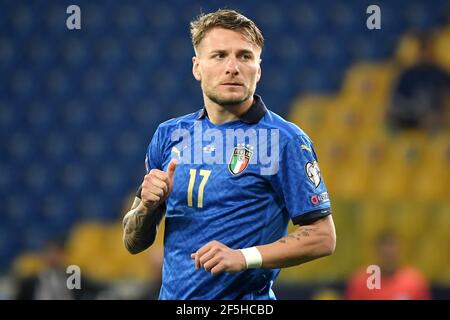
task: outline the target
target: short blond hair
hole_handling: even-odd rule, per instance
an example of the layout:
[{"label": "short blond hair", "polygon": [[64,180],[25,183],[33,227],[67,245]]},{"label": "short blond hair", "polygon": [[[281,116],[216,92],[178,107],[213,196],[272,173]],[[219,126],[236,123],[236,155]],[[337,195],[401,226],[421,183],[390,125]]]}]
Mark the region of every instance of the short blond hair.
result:
[{"label": "short blond hair", "polygon": [[192,43],[195,50],[196,50],[208,31],[216,27],[232,30],[242,33],[250,42],[262,49],[264,44],[264,39],[261,32],[254,22],[238,12],[234,10],[226,9],[220,9],[214,12],[207,14],[201,14],[194,20],[190,24],[190,28]]}]

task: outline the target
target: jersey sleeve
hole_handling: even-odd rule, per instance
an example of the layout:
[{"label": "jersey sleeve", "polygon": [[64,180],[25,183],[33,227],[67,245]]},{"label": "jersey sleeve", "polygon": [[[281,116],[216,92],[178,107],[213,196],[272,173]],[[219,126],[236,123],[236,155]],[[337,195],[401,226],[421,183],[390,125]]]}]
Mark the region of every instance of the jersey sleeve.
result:
[{"label": "jersey sleeve", "polygon": [[[145,173],[147,174],[153,169],[161,169],[162,165],[162,160],[160,142],[160,132],[159,127],[155,132],[147,149],[145,160]],[[136,197],[141,198],[141,191],[142,187],[139,188],[136,193]]]},{"label": "jersey sleeve", "polygon": [[272,185],[275,191],[281,198],[284,202],[290,217],[294,224],[309,224],[316,220],[331,214],[331,205],[327,190],[321,174],[316,154],[311,140],[305,136],[297,136],[290,139],[288,143],[280,150],[279,169],[277,173],[273,178]]}]

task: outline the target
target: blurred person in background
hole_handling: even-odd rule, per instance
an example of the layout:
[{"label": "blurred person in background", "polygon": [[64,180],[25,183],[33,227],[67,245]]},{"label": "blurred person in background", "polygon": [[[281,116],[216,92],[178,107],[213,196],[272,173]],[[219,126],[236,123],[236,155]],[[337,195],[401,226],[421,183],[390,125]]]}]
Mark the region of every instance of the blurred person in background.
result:
[{"label": "blurred person in background", "polygon": [[152,271],[152,277],[145,284],[141,292],[136,299],[143,300],[158,300],[159,294],[160,289],[162,284],[162,275],[163,253],[163,249],[159,247],[152,247],[147,257],[148,261],[149,267]]},{"label": "blurred person in background", "polygon": [[[276,299],[271,287],[281,268],[297,265],[334,253],[336,237],[327,190],[321,176],[312,142],[301,129],[267,109],[260,96],[254,94],[261,75],[260,59],[264,38],[254,22],[233,10],[220,10],[200,17],[191,23],[191,32],[195,55],[193,59],[193,76],[200,82],[205,106],[197,112],[165,122],[159,126],[149,146],[146,158],[147,175],[137,193],[133,206],[123,219],[125,248],[132,254],[139,253],[153,244],[159,224],[165,214],[164,255],[160,299],[244,299],[253,300]],[[277,147],[276,169],[265,175],[261,171],[262,163],[249,165],[253,152],[249,145],[237,145],[233,138],[234,149],[217,163],[193,163],[182,159],[181,153],[191,155],[196,148],[209,154],[223,148],[224,136],[235,129],[246,130],[279,130],[279,140],[270,142]],[[203,129],[214,128],[221,137],[204,148],[201,139],[194,139],[194,145],[182,145],[185,139],[173,141],[172,135],[179,130],[195,135],[194,127],[201,125]],[[289,219],[299,227],[286,237]],[[267,141],[249,141],[255,149]],[[178,157],[181,162],[174,161]]]},{"label": "blurred person in background", "polygon": [[381,272],[381,284],[380,288],[369,288],[367,282],[371,274],[367,273],[366,268],[358,271],[350,278],[346,291],[346,298],[350,300],[426,300],[431,299],[430,291],[428,282],[421,272],[416,268],[412,266],[401,266],[399,259],[401,250],[399,240],[397,235],[390,231],[384,231],[377,236],[376,243],[377,264],[380,268]]},{"label": "blurred person in background", "polygon": [[60,238],[51,238],[44,246],[41,253],[41,257],[43,262],[43,268],[34,275],[24,278],[18,279],[15,299],[22,300],[73,300],[94,299],[97,293],[102,289],[100,285],[90,280],[84,275],[81,276],[81,289],[69,289],[67,285],[67,281],[70,274],[66,273],[66,267],[64,253],[64,241]]},{"label": "blurred person in background", "polygon": [[392,100],[387,111],[387,120],[389,125],[393,130],[412,129],[417,128],[431,131],[448,126],[448,109],[450,101],[449,97],[450,81],[450,75],[443,69],[436,65],[434,58],[433,42],[427,34],[417,34],[418,46],[418,59],[417,63],[403,70],[399,76],[392,95]]}]

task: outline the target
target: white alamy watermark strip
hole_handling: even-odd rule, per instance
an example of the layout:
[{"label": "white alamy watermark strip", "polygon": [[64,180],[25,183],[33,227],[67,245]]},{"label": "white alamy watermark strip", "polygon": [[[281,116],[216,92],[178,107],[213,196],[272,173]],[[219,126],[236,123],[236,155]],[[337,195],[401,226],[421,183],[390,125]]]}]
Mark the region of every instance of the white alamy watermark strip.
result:
[{"label": "white alamy watermark strip", "polygon": [[180,163],[189,164],[230,164],[234,156],[240,157],[237,161],[246,161],[250,164],[259,164],[261,175],[273,175],[277,173],[279,168],[280,136],[279,129],[256,129],[252,128],[246,129],[231,129],[221,130],[213,128],[209,128],[203,131],[202,121],[195,121],[194,125],[193,134],[190,130],[184,129],[177,129],[172,132],[171,137],[171,141],[177,143],[171,150]]}]

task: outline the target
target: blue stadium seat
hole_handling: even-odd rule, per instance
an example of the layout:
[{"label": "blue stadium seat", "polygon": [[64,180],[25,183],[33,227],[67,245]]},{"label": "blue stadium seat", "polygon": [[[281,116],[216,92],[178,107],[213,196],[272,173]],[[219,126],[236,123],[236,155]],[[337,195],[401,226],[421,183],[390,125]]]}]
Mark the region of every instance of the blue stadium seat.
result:
[{"label": "blue stadium seat", "polygon": [[25,36],[30,34],[34,28],[37,21],[38,16],[34,14],[34,11],[32,7],[23,3],[18,3],[13,9],[10,13],[9,17],[10,27],[10,32],[17,36]]},{"label": "blue stadium seat", "polygon": [[47,228],[56,234],[66,234],[71,226],[76,222],[79,217],[76,208],[76,202],[67,190],[62,189],[58,191],[50,193],[44,196],[41,202],[41,215],[43,223],[43,227]]},{"label": "blue stadium seat", "polygon": [[77,148],[80,153],[80,157],[82,158],[84,163],[89,164],[95,164],[97,165],[108,159],[110,148],[111,147],[108,140],[103,133],[93,131],[89,131],[82,134],[79,138],[79,142]]},{"label": "blue stadium seat", "polygon": [[60,192],[69,195],[78,197],[83,194],[88,193],[86,194],[92,193],[95,189],[93,184],[91,175],[93,170],[86,164],[76,161],[72,161],[60,166],[58,172],[59,172],[57,185],[60,186]]},{"label": "blue stadium seat", "polygon": [[329,5],[326,10],[326,17],[329,21],[330,25],[330,29],[337,33],[351,33],[360,28],[360,19],[361,13],[365,13],[365,11],[360,11],[358,7],[349,2],[342,2],[338,3],[334,3]]},{"label": "blue stadium seat", "polygon": [[5,210],[8,217],[9,223],[11,227],[23,228],[36,222],[37,218],[36,214],[38,209],[38,197],[30,192],[27,194],[23,189],[14,193],[10,192],[5,198]]},{"label": "blue stadium seat", "polygon": [[112,14],[113,26],[118,33],[126,37],[134,34],[138,32],[143,28],[145,20],[141,10],[137,7],[130,4],[122,3],[116,5]]},{"label": "blue stadium seat", "polygon": [[51,232],[54,230],[49,230],[48,226],[40,222],[26,228],[23,233],[22,241],[23,249],[29,251],[33,251],[37,252],[44,247],[46,240],[50,238]]},{"label": "blue stadium seat", "polygon": [[27,165],[35,159],[36,155],[36,147],[32,141],[32,137],[25,132],[21,131],[17,131],[12,133],[7,141],[7,149],[6,151],[10,159],[14,159],[14,164],[24,166],[25,164]]},{"label": "blue stadium seat", "polygon": [[104,3],[97,3],[89,2],[85,1],[86,3],[79,4],[83,7],[82,16],[82,27],[89,31],[88,36],[93,39],[103,35],[109,31],[110,26],[107,20],[109,18],[110,6]]},{"label": "blue stadium seat", "polygon": [[[151,5],[145,12],[146,19],[148,24],[148,29],[153,30],[154,34],[160,33],[165,36],[168,35],[173,34],[174,29],[177,27],[177,18],[180,19],[177,15],[178,11],[182,14],[189,10],[189,4],[186,9],[186,3],[181,6],[172,6],[162,2],[161,2],[156,5]],[[179,10],[183,7],[186,10]]]},{"label": "blue stadium seat", "polygon": [[20,239],[22,232],[18,232],[18,230],[8,225],[0,225],[0,272],[2,271],[7,272],[11,261],[18,253],[22,248]]},{"label": "blue stadium seat", "polygon": [[326,29],[326,26],[322,24],[323,19],[322,17],[323,11],[320,6],[317,2],[311,2],[302,1],[296,2],[290,8],[289,13],[289,19],[297,32],[301,32],[305,33],[314,32],[320,31],[322,29]]},{"label": "blue stadium seat", "polygon": [[23,173],[24,178],[25,186],[32,194],[37,195],[42,195],[55,188],[55,184],[56,178],[56,173],[52,171],[52,169],[47,162],[37,162],[30,164],[23,169],[24,175]]},{"label": "blue stadium seat", "polygon": [[41,157],[46,161],[53,164],[63,164],[73,159],[76,155],[72,140],[66,135],[64,135],[59,132],[55,130],[49,132],[45,134],[44,138],[40,141]]},{"label": "blue stadium seat", "polygon": [[33,133],[44,132],[48,130],[57,122],[56,113],[52,106],[48,104],[48,101],[36,100],[29,103],[27,107],[25,112],[26,116],[25,123],[27,131]]},{"label": "blue stadium seat", "polygon": [[129,44],[130,56],[134,61],[136,63],[144,69],[140,70],[146,70],[151,71],[150,68],[155,66],[157,61],[160,59],[159,54],[160,54],[161,46],[160,42],[154,34],[148,34],[151,32],[145,32],[143,35],[135,39],[131,39]]},{"label": "blue stadium seat", "polygon": [[[7,163],[2,160],[0,163],[0,198],[0,202],[5,203],[4,200],[7,196],[9,194],[14,192],[19,191],[20,188],[18,184],[19,179],[15,165]],[[3,216],[5,215],[5,212],[1,212],[0,215]]]},{"label": "blue stadium seat", "polygon": [[80,213],[80,217],[87,220],[105,221],[109,221],[119,219],[119,215],[121,202],[117,199],[111,198],[104,194],[102,199],[97,195],[86,195],[80,199],[79,206],[78,204],[77,208]]},{"label": "blue stadium seat", "polygon": [[[22,120],[21,118],[22,114],[21,110],[15,109],[13,107],[13,103],[5,99],[6,100],[0,100],[0,132],[4,132],[5,135],[1,137],[6,137],[6,133],[11,133],[18,129],[19,125],[21,124]],[[6,149],[1,149],[4,150]]]},{"label": "blue stadium seat", "polygon": [[34,16],[42,18],[41,26],[44,32],[49,33],[54,37],[59,37],[63,38],[67,35],[66,18],[67,20],[66,10],[69,4],[65,5],[66,4],[60,2],[56,2],[49,6],[43,6],[43,4],[35,3],[35,12],[39,12],[42,14],[34,14]]},{"label": "blue stadium seat", "polygon": [[93,54],[88,52],[92,50],[88,47],[91,43],[87,43],[81,39],[74,37],[69,34],[68,39],[63,42],[61,51],[62,57],[62,61],[65,66],[70,67],[72,71],[77,69],[82,70],[81,68],[87,65],[89,61],[89,56]]},{"label": "blue stadium seat", "polygon": [[414,1],[406,4],[406,5],[402,11],[404,15],[403,15],[406,22],[408,28],[421,29],[423,30],[432,27],[435,22],[434,18],[439,15],[439,11],[435,10],[439,7],[435,7],[434,16],[433,18],[432,6],[422,2]]},{"label": "blue stadium seat", "polygon": [[28,99],[32,97],[39,91],[37,87],[40,83],[37,78],[38,76],[32,73],[30,69],[24,68],[20,68],[12,72],[9,83],[7,84],[9,88],[11,94],[16,97],[20,97],[22,99]]},{"label": "blue stadium seat", "polygon": [[78,99],[70,99],[72,100],[65,101],[63,105],[60,106],[59,115],[59,119],[62,132],[71,132],[80,133],[87,129],[91,127],[92,123],[92,118],[93,111],[91,111],[90,106],[85,102]]}]

